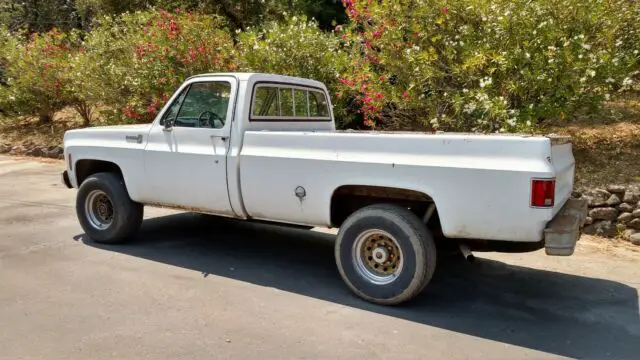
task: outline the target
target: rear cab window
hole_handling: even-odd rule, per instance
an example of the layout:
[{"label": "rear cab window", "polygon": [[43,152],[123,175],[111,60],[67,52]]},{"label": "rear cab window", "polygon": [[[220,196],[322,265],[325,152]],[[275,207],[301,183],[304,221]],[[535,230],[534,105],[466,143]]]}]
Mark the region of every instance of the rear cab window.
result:
[{"label": "rear cab window", "polygon": [[283,84],[259,83],[254,88],[251,106],[250,121],[331,121],[329,106],[325,93],[321,90],[292,84]]}]

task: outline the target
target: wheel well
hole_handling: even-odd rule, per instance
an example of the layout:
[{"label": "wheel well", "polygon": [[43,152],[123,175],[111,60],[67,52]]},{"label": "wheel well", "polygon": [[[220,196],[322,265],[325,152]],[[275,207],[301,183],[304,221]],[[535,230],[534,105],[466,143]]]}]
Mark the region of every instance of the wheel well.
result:
[{"label": "wheel well", "polygon": [[104,172],[115,173],[122,177],[122,172],[118,165],[114,163],[106,161],[98,160],[87,159],[83,160],[80,160],[75,163],[75,173],[77,181],[78,186],[89,176],[97,173]]},{"label": "wheel well", "polygon": [[[338,188],[334,191],[331,201],[331,222],[333,226],[340,227],[349,215],[358,210],[366,206],[382,203],[394,204],[409,208],[413,212],[422,219],[424,217],[431,205],[435,206],[435,202],[429,195],[416,191],[393,187],[358,185],[346,185]],[[427,225],[431,231],[439,232],[441,228],[437,210],[436,207],[430,217]]]}]

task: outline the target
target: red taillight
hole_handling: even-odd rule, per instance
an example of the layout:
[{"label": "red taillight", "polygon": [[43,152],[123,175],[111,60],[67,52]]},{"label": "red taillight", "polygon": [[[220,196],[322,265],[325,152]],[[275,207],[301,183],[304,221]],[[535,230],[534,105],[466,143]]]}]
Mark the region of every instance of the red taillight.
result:
[{"label": "red taillight", "polygon": [[531,183],[531,207],[554,207],[555,189],[555,179],[533,179]]}]

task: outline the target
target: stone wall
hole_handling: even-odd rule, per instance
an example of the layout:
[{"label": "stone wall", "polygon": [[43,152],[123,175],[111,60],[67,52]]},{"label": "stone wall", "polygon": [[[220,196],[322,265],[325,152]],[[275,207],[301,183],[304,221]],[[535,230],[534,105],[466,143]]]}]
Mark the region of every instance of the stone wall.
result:
[{"label": "stone wall", "polygon": [[0,143],[0,154],[22,155],[29,156],[43,157],[50,158],[62,159],[64,158],[63,154],[64,150],[62,146],[58,146],[52,145],[53,146],[40,145],[28,143],[17,145],[4,144]]},{"label": "stone wall", "polygon": [[640,184],[626,185],[612,185],[600,188],[585,189],[580,191],[576,191],[571,195],[576,198],[583,198],[587,200],[589,208],[589,212],[583,232],[590,235],[596,235],[610,238],[619,237],[627,241],[631,241],[635,244],[640,245]]}]

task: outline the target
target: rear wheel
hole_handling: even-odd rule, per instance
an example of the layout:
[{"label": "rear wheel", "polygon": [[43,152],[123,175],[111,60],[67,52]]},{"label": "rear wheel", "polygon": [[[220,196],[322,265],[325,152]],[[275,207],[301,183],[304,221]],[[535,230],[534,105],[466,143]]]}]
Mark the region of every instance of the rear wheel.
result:
[{"label": "rear wheel", "polygon": [[76,211],[80,224],[88,237],[99,243],[119,243],[127,240],[138,230],[143,218],[143,205],[135,202],[129,198],[123,179],[118,175],[111,173],[98,173],[88,177],[79,188],[76,200]]},{"label": "rear wheel", "polygon": [[410,300],[422,291],[433,275],[436,264],[436,250],[433,238],[425,226],[417,216],[407,209],[394,205],[380,204],[365,207],[352,214],[341,227],[335,245],[335,257],[340,274],[347,285],[355,294],[370,302],[387,305],[394,305]]}]

